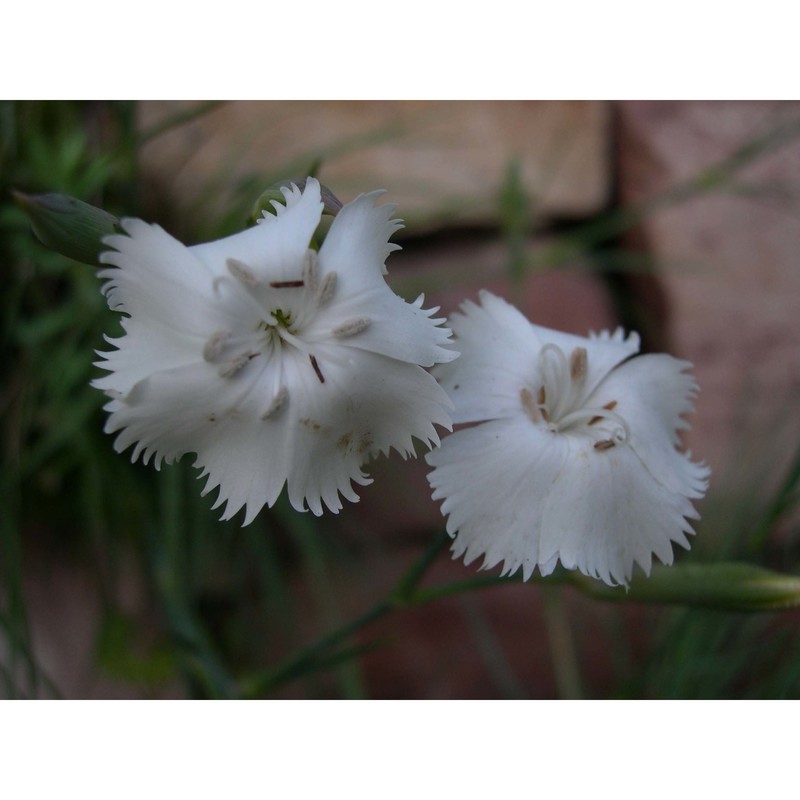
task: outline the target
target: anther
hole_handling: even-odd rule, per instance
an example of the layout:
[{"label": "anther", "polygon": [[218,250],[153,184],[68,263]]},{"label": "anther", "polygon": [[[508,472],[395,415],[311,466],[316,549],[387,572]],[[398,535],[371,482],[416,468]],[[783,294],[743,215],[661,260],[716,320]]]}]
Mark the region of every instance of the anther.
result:
[{"label": "anther", "polygon": [[520,391],[520,397],[523,408],[533,423],[538,423],[540,418],[540,411],[530,390],[526,388],[522,388]]},{"label": "anther", "polygon": [[259,280],[249,266],[237,259],[229,257],[226,261],[226,266],[231,275],[247,287],[254,287],[259,284]]},{"label": "anther", "polygon": [[573,381],[577,381],[581,380],[586,376],[588,368],[588,358],[586,349],[582,347],[578,347],[573,350],[570,357],[570,376]]},{"label": "anther", "polygon": [[212,334],[204,346],[202,351],[204,360],[208,362],[213,362],[218,358],[226,342],[231,336],[230,332],[225,330],[219,330]]},{"label": "anther", "polygon": [[332,297],[335,290],[337,279],[337,274],[334,270],[325,275],[320,286],[317,301],[317,306],[322,306],[329,302]]},{"label": "anther", "polygon": [[221,378],[228,378],[232,377],[240,371],[251,360],[259,355],[259,352],[248,353],[244,352],[219,367],[218,373]]},{"label": "anther", "polygon": [[612,440],[601,440],[594,443],[594,449],[601,451],[609,449],[615,446],[616,443]]},{"label": "anther", "polygon": [[545,387],[541,386],[538,393],[538,407],[545,422],[549,422],[550,417],[545,407],[546,399],[546,394]]},{"label": "anther", "polygon": [[368,317],[360,317],[349,320],[332,330],[332,334],[338,338],[346,338],[362,332],[370,325],[372,320]]},{"label": "anther", "polygon": [[[613,400],[601,407],[607,410],[612,410],[617,406],[617,401]],[[604,418],[601,416],[594,416],[589,420],[587,424],[591,425],[595,424]]]},{"label": "anther", "polygon": [[304,286],[304,281],[302,280],[274,281],[269,283],[270,287],[275,288],[298,288]]},{"label": "anther", "polygon": [[309,354],[310,362],[320,382],[324,384],[325,380],[324,377],[318,364],[317,360],[313,354]]},{"label": "anther", "polygon": [[260,419],[265,420],[274,416],[285,406],[288,399],[288,391],[286,387],[282,386],[275,395],[266,410],[262,413]]},{"label": "anther", "polygon": [[319,280],[319,272],[318,265],[319,261],[317,252],[308,248],[303,258],[302,276],[305,284],[310,291],[314,292],[317,288]]}]

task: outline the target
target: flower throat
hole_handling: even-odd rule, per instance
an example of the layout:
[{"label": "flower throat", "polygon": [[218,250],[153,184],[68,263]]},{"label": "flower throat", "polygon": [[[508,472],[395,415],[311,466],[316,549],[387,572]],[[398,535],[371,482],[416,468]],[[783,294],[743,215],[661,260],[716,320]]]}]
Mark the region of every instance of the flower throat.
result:
[{"label": "flower throat", "polygon": [[550,432],[555,434],[578,433],[590,435],[594,440],[594,450],[602,451],[627,442],[630,437],[630,430],[624,419],[614,411],[618,401],[613,400],[600,407],[587,404],[588,399],[585,395],[588,360],[587,350],[582,347],[575,347],[568,358],[557,345],[550,343],[542,348],[539,355],[539,373],[541,382],[535,395],[527,386],[520,390],[521,405],[533,423],[544,426]]}]

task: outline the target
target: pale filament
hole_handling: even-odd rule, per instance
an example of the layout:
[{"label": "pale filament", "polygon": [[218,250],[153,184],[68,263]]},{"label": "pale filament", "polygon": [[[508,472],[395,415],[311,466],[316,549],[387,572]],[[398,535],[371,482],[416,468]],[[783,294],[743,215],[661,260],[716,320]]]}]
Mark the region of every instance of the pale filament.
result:
[{"label": "pale filament", "polygon": [[523,408],[530,419],[537,424],[543,423],[549,432],[558,433],[584,428],[586,432],[595,432],[595,449],[601,451],[629,441],[631,434],[630,427],[624,418],[613,410],[617,404],[614,400],[601,407],[582,405],[588,366],[588,357],[586,348],[575,347],[568,358],[560,347],[550,342],[542,347],[539,356],[540,373],[542,382],[536,394],[526,387],[520,391],[520,398]]}]

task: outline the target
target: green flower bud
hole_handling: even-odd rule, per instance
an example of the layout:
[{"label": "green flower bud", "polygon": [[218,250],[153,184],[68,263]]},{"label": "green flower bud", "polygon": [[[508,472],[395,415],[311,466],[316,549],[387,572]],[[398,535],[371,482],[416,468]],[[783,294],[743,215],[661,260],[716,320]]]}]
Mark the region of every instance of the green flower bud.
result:
[{"label": "green flower bud", "polygon": [[[273,184],[262,193],[254,204],[250,219],[252,224],[262,217],[262,212],[266,210],[270,213],[274,213],[273,200],[285,206],[286,199],[281,191],[281,187],[290,187],[293,183],[303,192],[306,182],[306,178],[300,179],[286,179]],[[323,212],[335,217],[338,212],[342,208],[342,204],[330,189],[320,183],[321,197],[324,207]]]},{"label": "green flower bud", "polygon": [[650,578],[638,577],[631,581],[629,590],[605,587],[595,581],[580,581],[580,588],[599,599],[629,602],[681,605],[739,612],[772,611],[800,606],[800,576],[782,574],[751,564],[734,562],[687,564],[664,568],[655,567]]},{"label": "green flower bud", "polygon": [[105,250],[102,238],[117,231],[118,219],[105,211],[70,196],[58,193],[28,195],[14,190],[13,195],[16,202],[29,218],[33,232],[43,245],[65,256],[87,264],[98,265],[98,255]]}]

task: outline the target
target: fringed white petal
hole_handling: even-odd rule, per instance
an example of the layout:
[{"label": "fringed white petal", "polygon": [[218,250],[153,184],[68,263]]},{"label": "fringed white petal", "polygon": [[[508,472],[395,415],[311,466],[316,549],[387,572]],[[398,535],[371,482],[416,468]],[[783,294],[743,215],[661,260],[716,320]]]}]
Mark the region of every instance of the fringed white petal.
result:
[{"label": "fringed white petal", "polygon": [[[341,335],[342,346],[383,354],[394,359],[427,367],[455,359],[459,355],[450,345],[451,330],[444,326],[446,318],[434,316],[439,309],[422,309],[423,296],[414,303],[408,303],[387,289],[385,285],[357,293],[352,293],[348,275],[344,274],[338,278],[336,302],[321,310],[308,330],[309,337],[316,339],[330,339],[343,329],[342,321],[363,320],[363,329],[352,335]],[[402,336],[397,335],[397,331],[404,331]]]},{"label": "fringed white petal", "polygon": [[245,265],[251,270],[256,278],[266,282],[291,280],[299,277],[298,270],[313,234],[319,224],[323,209],[319,184],[315,179],[309,178],[302,194],[295,186],[282,190],[286,200],[286,207],[276,203],[276,216],[266,214],[258,224],[251,228],[226,238],[187,248],[217,276],[227,276],[227,260],[232,259]]},{"label": "fringed white petal", "polygon": [[136,219],[123,219],[121,224],[127,235],[115,234],[105,238],[104,243],[113,249],[103,253],[99,260],[108,267],[99,271],[98,276],[104,280],[103,290],[110,308],[124,313],[144,324],[153,322],[168,326],[184,336],[202,336],[206,327],[222,324],[224,313],[215,302],[213,291],[213,276],[206,266],[184,246],[157,225],[151,225]]},{"label": "fringed white petal", "polygon": [[693,400],[699,390],[690,371],[691,364],[664,354],[645,354],[623,364],[609,374],[593,395],[592,404],[601,406],[613,400],[617,400],[616,410],[626,419],[631,431],[630,447],[635,451],[650,474],[669,491],[681,493],[692,499],[702,498],[707,488],[710,471],[705,464],[693,462],[676,448],[680,445],[679,432],[690,427],[685,417],[694,411]]},{"label": "fringed white petal", "polygon": [[[109,372],[92,383],[111,397],[106,431],[117,434],[115,448],[121,451],[133,446],[132,456],[159,466],[192,451],[206,481],[204,492],[219,489],[215,507],[224,506],[223,520],[244,509],[244,524],[250,523],[263,505],[272,505],[285,485],[292,506],[318,514],[341,509],[343,499],[358,500],[354,486],[370,483],[361,466],[374,455],[396,449],[404,457],[414,454],[414,438],[431,447],[439,443],[436,425],[450,429],[449,398],[423,367],[454,358],[446,327],[418,302],[410,305],[393,294],[382,278],[383,261],[392,248],[387,237],[400,224],[389,220],[391,207],[372,208],[374,196],[364,196],[340,211],[326,263],[308,247],[322,211],[319,184],[310,178],[303,193],[295,187],[285,190],[286,206],[278,204],[258,227],[210,244],[187,248],[156,227],[133,219],[123,223],[128,236],[114,235],[106,242],[115,249],[102,257],[111,267],[103,272],[110,305],[131,315],[123,321],[125,336],[108,340],[115,349],[102,353],[97,365]],[[378,278],[372,285],[364,279],[369,267]]]},{"label": "fringed white petal", "polygon": [[696,388],[687,363],[662,355],[627,359],[638,350],[638,337],[615,331],[586,339],[534,326],[504,301],[482,292],[480,306],[467,302],[452,322],[461,358],[436,370],[456,403],[455,421],[481,423],[446,437],[440,449],[427,455],[434,499],[442,499],[455,555],[468,563],[483,555],[483,569],[502,563],[504,575],[521,569],[526,580],[536,568],[546,575],[559,563],[612,585],[628,584],[636,563],[649,575],[654,555],[665,564],[672,564],[674,543],[689,548],[690,520],[699,518],[690,500],[702,497],[707,486],[708,469],[677,450],[678,430],[688,427],[682,416],[690,411]]},{"label": "fringed white petal", "polygon": [[326,271],[332,270],[347,276],[353,287],[352,291],[368,289],[384,283],[383,277],[386,273],[385,261],[390,253],[399,249],[399,245],[389,242],[389,238],[403,226],[401,221],[391,218],[396,206],[392,204],[375,205],[375,201],[384,191],[376,191],[368,194],[363,194],[342,208],[333,222],[320,251],[320,262]]},{"label": "fringed white petal", "polygon": [[509,416],[519,413],[519,390],[535,366],[540,346],[527,319],[516,309],[505,301],[483,290],[480,294],[481,305],[468,301],[462,305],[461,312],[451,315],[450,322],[454,335],[453,347],[462,355],[459,359],[436,368],[434,373],[455,404],[454,422],[462,423]]}]

